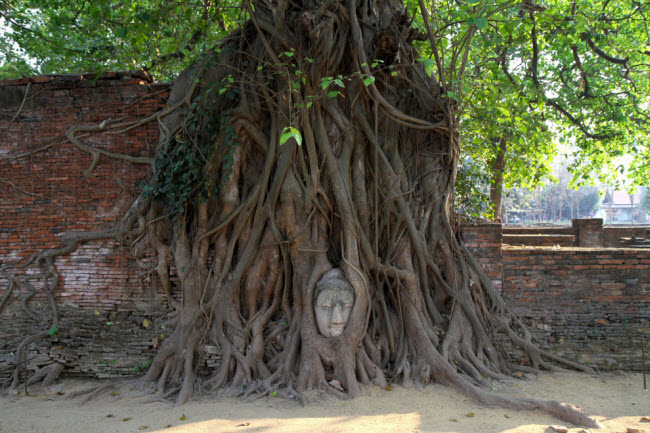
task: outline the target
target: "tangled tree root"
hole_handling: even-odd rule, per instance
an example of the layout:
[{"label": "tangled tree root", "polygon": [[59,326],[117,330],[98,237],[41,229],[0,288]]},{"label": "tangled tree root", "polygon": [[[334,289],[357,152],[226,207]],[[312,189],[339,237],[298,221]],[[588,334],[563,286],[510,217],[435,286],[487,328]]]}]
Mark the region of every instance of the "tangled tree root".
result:
[{"label": "tangled tree root", "polygon": [[[431,380],[451,386],[483,404],[518,409],[538,409],[575,424],[596,428],[598,423],[573,406],[553,402],[510,398],[484,391],[480,386],[519,373],[562,365],[589,370],[536,348],[526,327],[510,311],[460,239],[452,211],[454,182],[460,149],[453,100],[441,97],[440,85],[426,74],[412,45],[411,19],[400,0],[312,1],[248,3],[250,20],[204,60],[181,75],[171,91],[168,109],[148,120],[160,120],[161,133],[152,180],[118,225],[102,232],[69,235],[62,247],[42,253],[21,264],[0,267],[10,288],[32,284],[22,271],[31,266],[40,270],[40,284],[52,303],[54,325],[58,323],[53,297],[59,278],[53,261],[90,241],[109,237],[132,246],[137,258],[149,247],[156,255],[155,271],[169,299],[171,335],[163,342],[143,379],[159,398],[182,404],[198,391],[226,390],[229,394],[254,399],[272,394],[303,401],[306,390],[320,389],[343,398],[358,396],[361,384],[426,384]],[[319,333],[314,314],[314,287],[323,274],[334,267],[342,268],[356,298],[342,335],[328,338]],[[223,359],[220,366],[210,378],[197,377],[201,346],[217,345]],[[498,335],[503,336],[529,359],[526,366],[510,363]],[[79,149],[93,154],[92,170],[101,157],[118,157],[96,151],[81,142],[79,127],[66,135]],[[22,363],[24,346],[35,340],[25,340],[16,357]],[[106,390],[99,387],[88,398]]]}]

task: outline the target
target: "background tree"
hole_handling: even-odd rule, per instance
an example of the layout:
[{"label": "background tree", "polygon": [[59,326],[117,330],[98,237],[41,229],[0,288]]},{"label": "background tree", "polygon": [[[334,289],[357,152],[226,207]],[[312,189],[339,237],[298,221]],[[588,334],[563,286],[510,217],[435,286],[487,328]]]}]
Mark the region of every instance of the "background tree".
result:
[{"label": "background tree", "polygon": [[106,0],[87,1],[35,0],[8,0],[0,5],[0,22],[5,28],[5,37],[0,39],[0,79],[49,73],[100,72],[107,70],[141,69],[149,71],[159,80],[171,80],[242,23],[246,16],[239,3],[232,1],[211,1],[168,2],[157,0],[140,0],[125,2]]},{"label": "background tree", "polygon": [[641,199],[640,203],[641,207],[645,210],[646,213],[650,214],[650,193],[647,187],[643,187],[641,193]]},{"label": "background tree", "polygon": [[[575,147],[571,169],[577,183],[589,183],[599,177],[601,181],[620,175],[627,175],[637,185],[647,184],[649,147],[644,139],[648,133],[648,58],[650,54],[650,37],[647,31],[648,4],[633,2],[619,2],[615,6],[606,1],[585,3],[556,1],[543,3],[527,2],[511,7],[503,2],[488,8],[479,16],[469,16],[456,11],[454,17],[483,27],[469,48],[467,75],[473,79],[464,81],[463,95],[467,96],[467,118],[459,128],[465,138],[465,149],[491,169],[492,204],[500,199],[501,179],[505,180],[507,188],[518,183],[532,187],[549,172],[549,163],[561,143],[572,143]],[[621,155],[629,155],[629,173],[620,161]],[[464,42],[459,39],[452,44]]]}]

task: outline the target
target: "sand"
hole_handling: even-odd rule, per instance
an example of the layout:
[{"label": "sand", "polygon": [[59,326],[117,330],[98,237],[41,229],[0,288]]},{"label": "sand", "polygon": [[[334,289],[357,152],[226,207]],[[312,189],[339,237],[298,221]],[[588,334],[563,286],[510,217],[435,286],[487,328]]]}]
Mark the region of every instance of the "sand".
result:
[{"label": "sand", "polygon": [[[271,397],[251,402],[221,397],[200,398],[180,407],[158,402],[144,404],[147,399],[124,391],[114,397],[108,392],[79,407],[79,401],[56,395],[57,391],[68,394],[73,390],[91,386],[92,382],[66,380],[49,388],[32,388],[28,396],[0,397],[0,432],[23,433],[154,432],[239,433],[262,432],[359,432],[363,433],[386,432],[452,432],[551,433],[550,425],[564,425],[573,433],[583,432],[583,428],[576,427],[539,412],[482,407],[451,389],[438,385],[429,385],[422,391],[395,386],[390,392],[373,386],[364,388],[361,397],[347,401],[317,394],[309,395],[309,404],[304,408],[294,401]],[[542,374],[536,378],[501,385],[497,391],[508,395],[560,400],[578,405],[602,422],[605,428],[602,432],[625,433],[630,429],[650,433],[650,422],[645,422],[640,418],[650,416],[650,393],[643,389],[642,375],[629,373],[606,373],[595,376],[577,373]]]}]

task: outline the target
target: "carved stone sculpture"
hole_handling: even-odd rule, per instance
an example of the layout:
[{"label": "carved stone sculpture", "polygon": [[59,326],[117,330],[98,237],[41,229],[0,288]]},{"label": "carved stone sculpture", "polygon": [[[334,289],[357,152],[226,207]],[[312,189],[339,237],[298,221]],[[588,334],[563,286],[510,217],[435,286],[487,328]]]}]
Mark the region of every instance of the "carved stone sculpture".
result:
[{"label": "carved stone sculpture", "polygon": [[346,279],[342,270],[338,268],[334,268],[324,274],[317,283],[314,295],[314,306],[317,325],[320,333],[326,337],[336,337],[342,334],[350,315],[355,299],[354,291],[351,285]]}]

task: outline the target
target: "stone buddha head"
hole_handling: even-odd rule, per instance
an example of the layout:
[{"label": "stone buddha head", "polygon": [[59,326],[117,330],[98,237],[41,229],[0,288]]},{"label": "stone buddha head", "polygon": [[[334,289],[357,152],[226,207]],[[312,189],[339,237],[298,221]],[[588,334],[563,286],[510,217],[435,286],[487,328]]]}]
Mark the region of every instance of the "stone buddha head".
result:
[{"label": "stone buddha head", "polygon": [[348,321],[353,306],[355,301],[355,296],[353,288],[346,279],[342,270],[338,268],[334,268],[324,274],[317,283],[314,294],[314,307],[316,320],[319,332],[326,337],[336,337],[341,335]]}]

